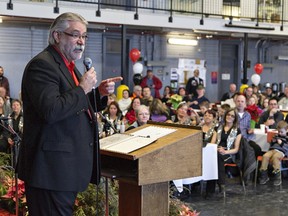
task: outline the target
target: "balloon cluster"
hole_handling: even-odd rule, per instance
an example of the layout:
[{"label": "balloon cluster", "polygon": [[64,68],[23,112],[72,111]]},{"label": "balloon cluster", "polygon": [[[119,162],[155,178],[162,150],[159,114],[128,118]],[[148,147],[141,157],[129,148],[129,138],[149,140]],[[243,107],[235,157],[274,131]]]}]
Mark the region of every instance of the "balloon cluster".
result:
[{"label": "balloon cluster", "polygon": [[133,73],[134,73],[133,77],[133,81],[135,85],[140,85],[141,81],[142,81],[142,77],[143,65],[139,62],[136,61],[141,57],[141,52],[136,48],[132,48],[129,54],[130,60],[134,63],[133,68]]},{"label": "balloon cluster", "polygon": [[258,63],[254,66],[255,75],[254,73],[251,77],[251,80],[254,85],[258,86],[259,82],[260,84],[261,79],[260,75],[263,71],[264,68],[262,64]]}]

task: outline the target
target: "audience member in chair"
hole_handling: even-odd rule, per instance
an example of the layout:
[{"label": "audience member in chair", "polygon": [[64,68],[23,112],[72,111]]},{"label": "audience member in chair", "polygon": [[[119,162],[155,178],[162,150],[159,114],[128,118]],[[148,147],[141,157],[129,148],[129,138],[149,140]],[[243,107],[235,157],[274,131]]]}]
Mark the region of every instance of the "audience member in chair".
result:
[{"label": "audience member in chair", "polygon": [[[178,124],[195,126],[199,124],[200,122],[199,116],[196,111],[195,111],[191,108],[189,108],[187,103],[185,102],[181,102],[178,106],[176,112],[176,116],[175,120],[172,120],[172,122],[173,122]],[[171,122],[170,120],[166,121],[169,123]]]},{"label": "audience member in chair", "polygon": [[257,124],[256,123],[256,128],[260,128],[260,124],[264,124],[270,128],[271,129],[276,129],[276,126],[279,121],[284,120],[284,116],[278,109],[278,103],[277,98],[273,97],[269,99],[269,106],[268,110],[263,113],[262,114]]},{"label": "audience member in chair", "polygon": [[131,126],[127,128],[127,131],[138,127],[143,125],[146,124],[150,117],[149,107],[148,109],[148,107],[144,105],[140,105],[136,110],[136,119],[137,119]]},{"label": "audience member in chair", "polygon": [[[224,115],[224,124],[219,126],[216,133],[212,137],[211,143],[216,143],[218,146],[218,183],[220,192],[224,192],[225,182],[225,164],[234,162],[234,158],[236,153],[238,153],[239,148],[242,135],[240,130],[238,127],[238,115],[236,109],[229,109]],[[215,183],[217,182],[213,181],[207,181],[206,195],[207,199],[211,194],[215,193]]]},{"label": "audience member in chair", "polygon": [[260,179],[259,183],[261,184],[265,184],[269,181],[268,172],[268,165],[271,160],[273,167],[274,181],[274,185],[277,186],[281,184],[281,171],[280,173],[281,164],[280,164],[283,157],[288,156],[288,145],[287,134],[288,124],[284,121],[280,121],[277,125],[278,135],[275,135],[272,140],[270,144],[270,149],[263,156],[263,157],[260,169]]},{"label": "audience member in chair", "polygon": [[204,122],[202,126],[203,138],[203,146],[206,146],[207,143],[211,143],[211,140],[214,134],[216,134],[215,127],[215,123],[214,121],[216,117],[216,115],[215,111],[211,110],[206,110],[204,114]]}]

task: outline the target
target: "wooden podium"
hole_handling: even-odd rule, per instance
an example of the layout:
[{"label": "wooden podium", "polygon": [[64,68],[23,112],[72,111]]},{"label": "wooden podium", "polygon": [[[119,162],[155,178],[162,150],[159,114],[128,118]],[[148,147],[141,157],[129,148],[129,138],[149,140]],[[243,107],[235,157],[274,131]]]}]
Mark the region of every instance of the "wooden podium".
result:
[{"label": "wooden podium", "polygon": [[118,153],[106,150],[101,150],[102,174],[105,176],[112,176],[119,181],[119,216],[161,216],[168,215],[169,211],[169,180],[179,179],[198,176],[202,175],[202,133],[200,128],[185,126],[174,124],[149,123],[141,127],[137,128],[125,133],[131,133],[149,126],[156,126],[177,129],[177,131],[160,138],[156,142],[128,154]]}]

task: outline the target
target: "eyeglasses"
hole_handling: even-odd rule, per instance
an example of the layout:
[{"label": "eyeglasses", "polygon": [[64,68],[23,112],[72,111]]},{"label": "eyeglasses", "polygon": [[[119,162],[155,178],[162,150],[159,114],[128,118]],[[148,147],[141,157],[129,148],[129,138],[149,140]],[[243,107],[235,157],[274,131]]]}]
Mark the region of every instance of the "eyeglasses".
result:
[{"label": "eyeglasses", "polygon": [[88,37],[86,34],[80,35],[81,34],[74,32],[76,33],[68,33],[63,31],[64,34],[71,37],[75,40],[77,40],[81,39],[85,41],[89,38]]},{"label": "eyeglasses", "polygon": [[275,106],[279,104],[276,103],[271,103],[268,105]]},{"label": "eyeglasses", "polygon": [[235,118],[235,115],[231,114],[228,113],[226,116],[230,116],[231,118]]}]

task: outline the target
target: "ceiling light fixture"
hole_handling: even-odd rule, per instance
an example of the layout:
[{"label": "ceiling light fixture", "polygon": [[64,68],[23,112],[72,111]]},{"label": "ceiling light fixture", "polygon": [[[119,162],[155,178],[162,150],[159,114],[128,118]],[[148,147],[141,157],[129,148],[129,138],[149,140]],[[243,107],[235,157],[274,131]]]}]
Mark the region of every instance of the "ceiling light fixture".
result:
[{"label": "ceiling light fixture", "polygon": [[197,40],[189,39],[173,38],[169,38],[167,42],[170,44],[175,45],[185,45],[196,46],[198,45],[198,41]]}]

